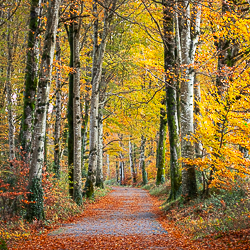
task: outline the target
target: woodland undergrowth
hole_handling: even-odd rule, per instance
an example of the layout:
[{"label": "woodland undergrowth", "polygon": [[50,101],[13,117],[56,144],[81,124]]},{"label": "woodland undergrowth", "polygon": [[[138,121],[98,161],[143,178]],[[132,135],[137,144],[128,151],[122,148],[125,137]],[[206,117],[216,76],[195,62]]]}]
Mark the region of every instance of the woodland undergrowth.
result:
[{"label": "woodland undergrowth", "polygon": [[164,214],[169,222],[172,223],[184,233],[194,240],[212,236],[214,239],[219,238],[225,234],[229,234],[232,232],[238,232],[250,228],[250,186],[248,181],[240,185],[236,185],[231,190],[225,190],[211,189],[209,197],[204,198],[200,195],[195,199],[186,201],[181,197],[173,202],[169,202],[168,199],[170,192],[170,182],[162,185],[156,186],[154,182],[150,182],[141,188],[148,190],[151,195],[156,197],[162,201],[161,209],[163,210]]},{"label": "woodland undergrowth", "polygon": [[[17,241],[24,238],[28,238],[31,234],[41,234],[47,230],[59,226],[62,222],[71,221],[80,216],[88,204],[94,202],[108,193],[111,189],[107,187],[103,189],[96,188],[94,198],[90,199],[84,199],[83,204],[79,206],[69,197],[68,190],[68,176],[66,171],[62,171],[62,174],[59,179],[55,178],[53,173],[47,172],[45,168],[43,174],[44,203],[45,221],[39,221],[35,220],[30,223],[25,220],[25,206],[28,202],[26,188],[28,180],[26,173],[27,171],[26,165],[21,161],[16,161],[12,163],[16,172],[11,171],[13,177],[12,180],[5,178],[0,178],[0,210],[1,214],[0,227],[0,249],[5,249],[6,242]],[[2,171],[2,177],[4,177],[4,173],[8,175],[10,170],[6,170]]]}]

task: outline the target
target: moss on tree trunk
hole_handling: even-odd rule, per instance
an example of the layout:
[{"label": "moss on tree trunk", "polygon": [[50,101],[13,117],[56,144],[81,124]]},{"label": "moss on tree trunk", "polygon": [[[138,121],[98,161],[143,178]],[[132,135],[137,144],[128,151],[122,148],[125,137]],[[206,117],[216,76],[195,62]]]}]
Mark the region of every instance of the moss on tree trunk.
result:
[{"label": "moss on tree trunk", "polygon": [[43,194],[42,182],[41,179],[37,178],[33,178],[31,183],[29,187],[28,186],[28,191],[30,192],[28,195],[28,200],[29,204],[27,204],[27,209],[26,218],[28,221],[32,221],[35,219],[39,220],[43,220],[45,218],[44,213]]}]

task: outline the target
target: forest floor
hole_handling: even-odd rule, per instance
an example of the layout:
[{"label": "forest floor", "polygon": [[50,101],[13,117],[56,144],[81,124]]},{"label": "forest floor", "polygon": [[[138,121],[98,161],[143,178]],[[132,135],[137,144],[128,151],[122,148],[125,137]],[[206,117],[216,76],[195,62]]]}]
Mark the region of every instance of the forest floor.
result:
[{"label": "forest floor", "polygon": [[66,223],[56,229],[50,230],[40,235],[34,235],[13,244],[8,249],[100,249],[243,249],[249,249],[250,241],[239,238],[239,239],[232,235],[227,235],[217,238],[205,238],[201,240],[191,240],[189,236],[184,234],[169,221],[160,208],[162,202],[158,199],[149,195],[147,191],[135,188],[121,187],[114,187],[112,192],[95,203],[89,204],[80,217],[70,223]]}]

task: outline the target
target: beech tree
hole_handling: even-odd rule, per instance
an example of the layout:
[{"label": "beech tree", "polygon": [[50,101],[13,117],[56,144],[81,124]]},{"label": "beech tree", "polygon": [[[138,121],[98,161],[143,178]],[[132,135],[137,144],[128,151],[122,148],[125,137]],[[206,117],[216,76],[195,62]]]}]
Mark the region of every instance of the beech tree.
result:
[{"label": "beech tree", "polygon": [[176,65],[178,65],[178,58],[175,52],[175,48],[179,45],[175,43],[179,36],[178,23],[179,16],[175,12],[176,4],[175,6],[175,1],[164,1],[163,24],[163,32],[164,54],[164,63],[166,87],[166,94],[167,116],[170,150],[170,169],[171,191],[169,199],[174,201],[177,197],[178,193],[181,183],[180,162],[180,142],[179,135],[178,108],[178,96],[177,92],[179,91],[175,74],[176,72]]},{"label": "beech tree", "polygon": [[54,160],[53,169],[56,176],[58,179],[60,176],[60,146],[61,126],[61,117],[62,109],[61,90],[61,79],[62,81],[61,71],[60,66],[61,68],[61,53],[60,40],[59,35],[57,35],[56,40],[56,60],[58,64],[59,68],[57,68],[56,73],[56,105],[55,109],[56,115],[55,125],[54,138],[54,143],[55,147],[54,152]]},{"label": "beech tree", "polygon": [[100,45],[98,41],[99,23],[97,1],[94,1],[93,7],[93,11],[95,19],[94,23],[93,48],[93,62],[91,80],[92,89],[90,109],[90,121],[89,144],[89,151],[90,149],[89,158],[88,172],[87,179],[85,185],[85,190],[87,197],[91,197],[94,192],[94,187],[96,180],[97,159],[98,139],[98,116],[99,94],[100,82],[101,80],[104,54],[105,54],[106,45],[109,33],[110,26],[114,12],[116,8],[117,0],[105,0],[103,4],[104,11],[103,28]]},{"label": "beech tree", "polygon": [[24,101],[22,123],[21,132],[20,134],[22,147],[23,151],[27,153],[27,157],[29,155],[31,147],[31,143],[34,118],[34,114],[36,103],[36,94],[38,83],[39,54],[39,38],[41,22],[42,9],[41,4],[42,0],[30,0],[30,11],[29,30],[28,39],[27,54],[26,71],[25,82]]},{"label": "beech tree", "polygon": [[[167,127],[166,108],[164,107],[162,107],[160,111],[160,120],[159,137],[157,149],[156,160],[157,175],[156,182],[157,185],[161,184],[165,182],[165,163],[166,143],[166,136],[167,130],[166,132]],[[166,99],[164,98],[162,102],[162,105],[166,106]]]},{"label": "beech tree", "polygon": [[194,155],[194,149],[193,145],[191,141],[192,134],[194,133],[193,118],[194,87],[194,79],[195,73],[192,65],[194,64],[196,50],[198,43],[200,31],[201,13],[201,3],[194,3],[191,5],[189,1],[183,1],[179,7],[182,12],[180,23],[180,38],[179,45],[180,43],[179,56],[181,65],[183,65],[182,74],[183,81],[181,83],[181,118],[181,152],[183,161],[182,166],[182,194],[186,197],[193,197],[197,195],[197,188],[195,172],[195,166],[191,164],[188,164],[186,160],[193,159]]},{"label": "beech tree", "polygon": [[48,7],[47,14],[47,18],[46,33],[45,35],[41,63],[40,67],[39,82],[37,93],[37,97],[35,114],[34,123],[34,133],[32,143],[31,159],[30,163],[29,180],[28,190],[30,193],[28,196],[29,203],[27,213],[27,219],[31,221],[35,218],[39,220],[44,218],[43,203],[42,175],[42,172],[44,160],[44,147],[46,132],[46,119],[50,88],[51,84],[51,76],[53,67],[52,66],[54,55],[56,40],[56,35],[58,26],[59,16],[59,11],[61,0],[51,0]]},{"label": "beech tree", "polygon": [[146,185],[148,182],[147,174],[146,170],[145,155],[145,149],[146,139],[143,135],[141,138],[140,157],[140,168],[142,173],[143,185]]},{"label": "beech tree", "polygon": [[[11,77],[13,69],[13,64],[12,66],[15,41],[15,36],[11,37],[10,23],[8,23],[7,28],[7,38],[6,36],[7,44],[7,61],[6,80],[6,84],[7,100],[8,120],[9,131],[8,135],[9,139],[9,158],[12,162],[13,161],[15,157],[15,128],[14,124],[13,107],[12,94],[13,94],[11,81]],[[8,19],[10,15],[10,13],[9,12],[8,15]],[[10,19],[9,22],[11,21]]]}]

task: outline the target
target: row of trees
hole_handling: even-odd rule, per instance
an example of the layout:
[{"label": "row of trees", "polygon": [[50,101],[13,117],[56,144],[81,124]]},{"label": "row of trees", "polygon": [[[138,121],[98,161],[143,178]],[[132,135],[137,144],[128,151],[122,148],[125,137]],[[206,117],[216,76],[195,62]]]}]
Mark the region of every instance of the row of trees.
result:
[{"label": "row of trees", "polygon": [[[148,178],[156,178],[157,186],[165,181],[166,176],[170,176],[171,188],[170,200],[176,200],[181,194],[188,199],[197,195],[200,182],[205,195],[212,186],[223,188],[230,184],[229,180],[244,178],[249,172],[248,149],[249,145],[248,112],[249,101],[248,92],[249,71],[248,66],[249,43],[248,26],[249,3],[242,1],[179,1],[171,0],[155,1],[97,0],[89,1],[51,0],[45,3],[41,0],[25,0],[13,1],[9,0],[1,5],[0,14],[2,58],[1,69],[2,122],[1,175],[6,175],[6,168],[13,169],[15,160],[23,156],[23,160],[29,169],[27,219],[44,219],[42,178],[44,167],[54,172],[56,178],[60,178],[62,171],[68,171],[69,179],[69,194],[79,206],[82,202],[83,194],[90,198],[94,193],[94,186],[104,188],[103,165],[107,179],[118,175],[121,185],[127,180],[126,165],[130,168],[129,175],[133,183],[137,182],[140,168],[143,183],[146,184]],[[5,130],[8,135],[8,147],[6,143]],[[82,177],[86,178],[83,189]],[[8,125],[8,129],[3,125],[6,121]],[[10,159],[10,165],[5,162]]]}]

